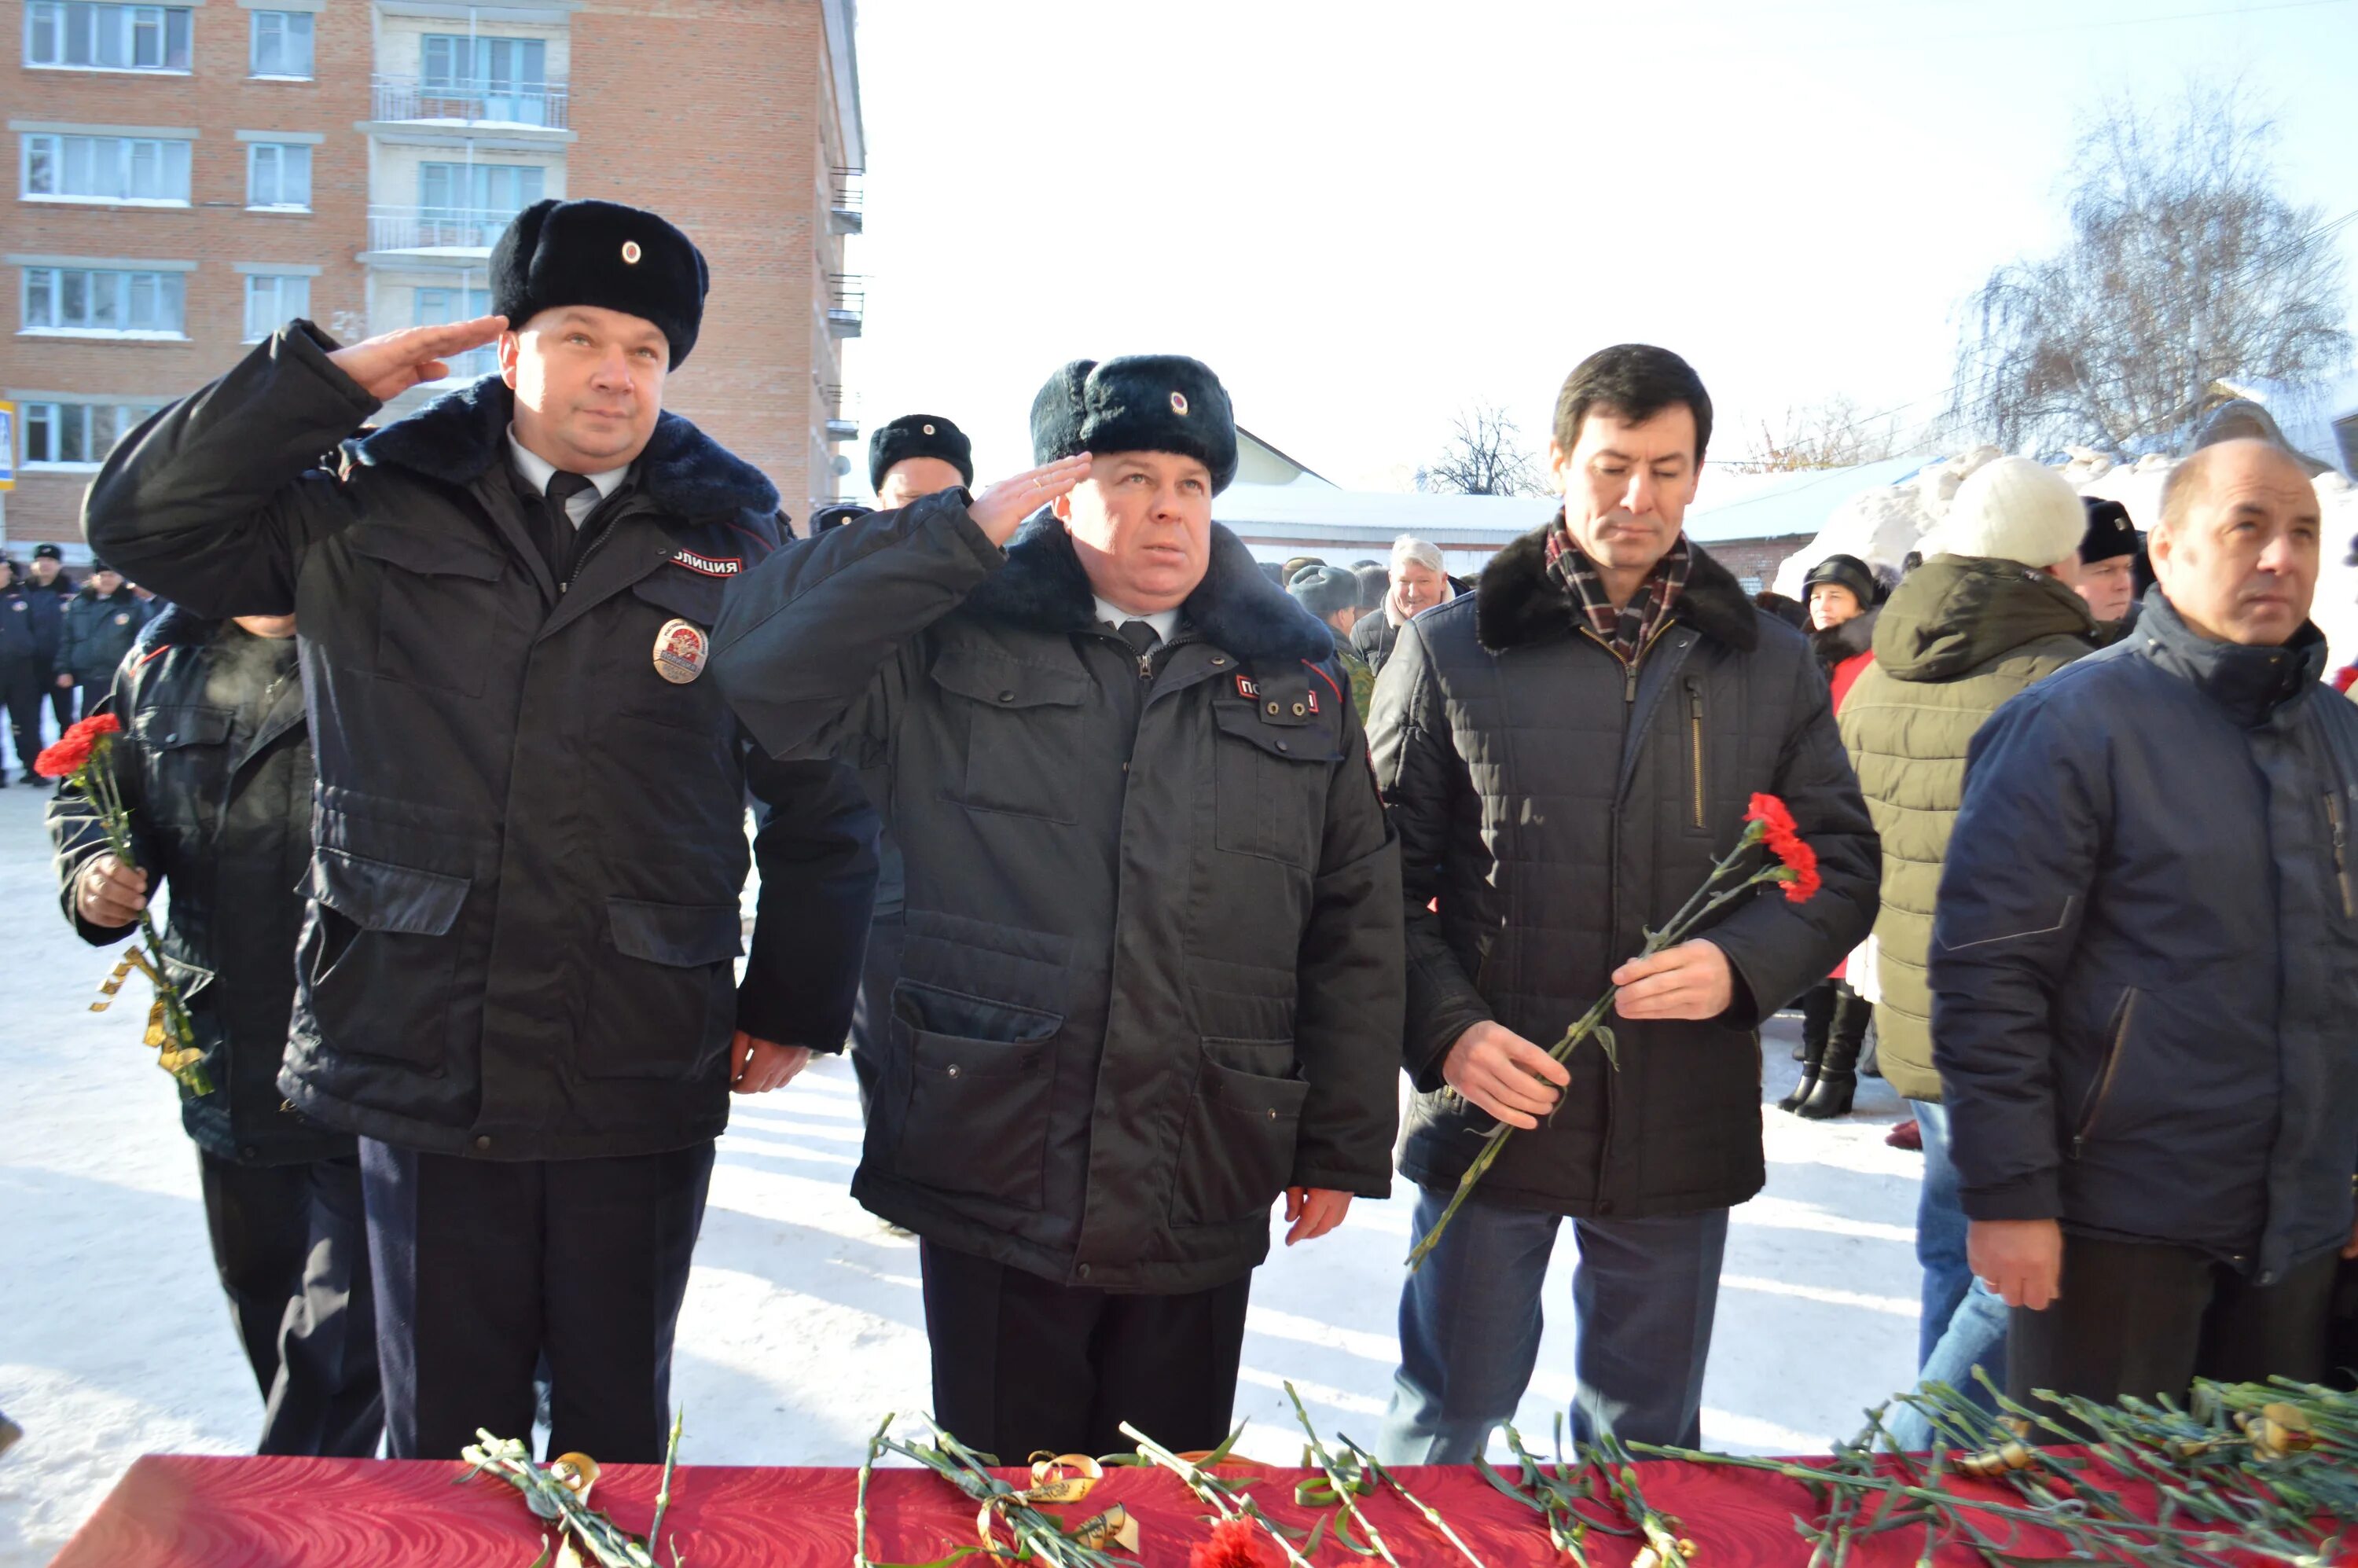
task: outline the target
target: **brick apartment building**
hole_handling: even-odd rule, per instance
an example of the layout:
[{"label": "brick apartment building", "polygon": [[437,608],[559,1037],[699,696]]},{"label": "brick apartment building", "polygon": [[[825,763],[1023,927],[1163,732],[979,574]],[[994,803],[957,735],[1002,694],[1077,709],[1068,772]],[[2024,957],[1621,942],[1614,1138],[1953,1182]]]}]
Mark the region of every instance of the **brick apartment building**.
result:
[{"label": "brick apartment building", "polygon": [[[0,396],[16,402],[16,489],[0,499],[10,555],[54,539],[78,557],[80,495],[113,441],[151,410],[219,373],[287,318],[306,316],[340,339],[487,312],[486,257],[509,215],[541,197],[608,198],[655,208],[691,234],[711,263],[713,284],[699,346],[665,400],[770,475],[797,518],[837,492],[839,444],[859,433],[840,414],[843,340],[860,333],[862,298],[843,251],[861,225],[856,173],[865,160],[852,38],[856,0],[1,0],[7,130],[16,160],[16,197],[0,209],[0,254],[13,321],[0,339]],[[492,369],[487,349],[454,374]]]}]

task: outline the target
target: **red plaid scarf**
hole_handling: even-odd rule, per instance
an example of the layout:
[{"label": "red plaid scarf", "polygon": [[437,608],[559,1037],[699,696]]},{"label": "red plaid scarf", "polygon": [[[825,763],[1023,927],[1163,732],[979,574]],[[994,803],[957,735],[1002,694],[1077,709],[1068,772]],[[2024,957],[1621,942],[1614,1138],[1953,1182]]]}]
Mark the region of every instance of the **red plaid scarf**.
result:
[{"label": "red plaid scarf", "polygon": [[1546,571],[1580,603],[1592,630],[1626,665],[1634,665],[1643,651],[1668,622],[1689,572],[1692,552],[1682,533],[1624,608],[1614,608],[1595,565],[1572,539],[1561,511],[1546,537]]}]

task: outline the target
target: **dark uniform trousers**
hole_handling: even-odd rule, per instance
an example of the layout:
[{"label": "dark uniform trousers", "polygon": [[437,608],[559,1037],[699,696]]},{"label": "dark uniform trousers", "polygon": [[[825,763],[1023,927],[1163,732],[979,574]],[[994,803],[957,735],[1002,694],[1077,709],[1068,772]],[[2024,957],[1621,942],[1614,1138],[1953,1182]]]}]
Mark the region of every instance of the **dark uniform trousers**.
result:
[{"label": "dark uniform trousers", "polygon": [[1203,1291],[1178,1294],[1126,1294],[1061,1284],[926,1240],[919,1243],[925,1313],[931,1354],[936,1420],[963,1442],[1017,1465],[1036,1452],[1108,1454],[1135,1447],[1118,1429],[1126,1421],[1174,1452],[1207,1451],[1224,1441],[1230,1429],[1251,1275]]},{"label": "dark uniform trousers", "polygon": [[550,1390],[551,1454],[579,1451],[608,1463],[659,1463],[670,1424],[669,1381],[675,1333],[715,1157],[712,1141],[651,1155],[544,1162],[500,1162],[419,1152],[362,1138],[359,1153],[374,1271],[389,1457],[455,1459],[481,1429],[528,1442],[535,1413],[535,1373],[545,1360]]},{"label": "dark uniform trousers", "polygon": [[2008,1325],[2007,1392],[2026,1403],[2039,1389],[2113,1403],[2124,1397],[2184,1399],[2196,1377],[2229,1382],[2263,1381],[2276,1375],[2316,1381],[2326,1368],[2329,1308],[2340,1260],[2331,1253],[2292,1269],[2280,1281],[2264,1287],[2200,1249],[2167,1244],[2115,1241],[2068,1234],[2064,1239],[2060,1297],[2044,1310],[2014,1309]]},{"label": "dark uniform trousers", "polygon": [[240,1164],[200,1150],[200,1184],[214,1262],[239,1335],[265,1404],[258,1454],[373,1458],[384,1425],[384,1402],[379,1385],[375,1323],[358,1164],[350,1157],[263,1166]]},{"label": "dark uniform trousers", "polygon": [[34,763],[42,744],[40,712],[45,675],[31,658],[0,661],[0,707],[4,707],[22,781],[30,783],[35,779]]}]

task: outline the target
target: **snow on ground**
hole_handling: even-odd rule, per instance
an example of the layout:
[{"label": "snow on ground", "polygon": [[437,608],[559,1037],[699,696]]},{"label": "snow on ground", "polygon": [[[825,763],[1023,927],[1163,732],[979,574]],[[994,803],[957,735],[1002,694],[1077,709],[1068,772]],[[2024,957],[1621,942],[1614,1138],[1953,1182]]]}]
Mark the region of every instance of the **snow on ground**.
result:
[{"label": "snow on ground", "polygon": [[[110,1013],[85,1010],[108,959],[70,935],[55,903],[38,789],[0,789],[0,945],[9,985],[0,1021],[0,1405],[27,1433],[0,1462],[0,1568],[45,1563],[140,1453],[249,1450],[260,1409],[210,1266],[191,1148],[180,1131],[170,1085],[139,1044],[146,995],[136,978]],[[720,1154],[680,1331],[674,1394],[687,1408],[686,1457],[718,1464],[851,1465],[882,1411],[925,1408],[928,1379],[914,1243],[887,1234],[846,1195],[859,1145],[859,1113],[849,1068],[826,1061],[785,1090],[739,1108]],[[1809,1451],[1857,1430],[1861,1410],[1909,1380],[1916,1328],[1912,1221],[1920,1160],[1880,1142],[1900,1108],[1886,1084],[1867,1079],[1853,1119],[1812,1124],[1767,1109],[1768,1190],[1734,1217],[1703,1422],[1709,1444],[1741,1451]],[[1370,1441],[1395,1362],[1394,1316],[1410,1205],[1360,1202],[1336,1235],[1272,1258],[1256,1280],[1239,1400],[1248,1452],[1280,1460],[1299,1448],[1279,1381],[1293,1379],[1323,1428]],[[1541,1434],[1571,1392],[1570,1246],[1561,1247],[1546,1291],[1552,1327],[1518,1425]],[[1771,1025],[1764,1098],[1773,1100],[1791,1084],[1796,1020]]]}]

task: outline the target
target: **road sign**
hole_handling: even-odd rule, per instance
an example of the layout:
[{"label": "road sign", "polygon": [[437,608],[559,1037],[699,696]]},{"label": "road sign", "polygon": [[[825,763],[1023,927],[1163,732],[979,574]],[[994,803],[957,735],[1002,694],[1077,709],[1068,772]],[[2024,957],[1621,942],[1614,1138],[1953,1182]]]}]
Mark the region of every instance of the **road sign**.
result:
[{"label": "road sign", "polygon": [[17,408],[14,402],[0,401],[0,492],[11,491],[15,482],[16,442],[15,434]]}]

